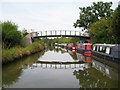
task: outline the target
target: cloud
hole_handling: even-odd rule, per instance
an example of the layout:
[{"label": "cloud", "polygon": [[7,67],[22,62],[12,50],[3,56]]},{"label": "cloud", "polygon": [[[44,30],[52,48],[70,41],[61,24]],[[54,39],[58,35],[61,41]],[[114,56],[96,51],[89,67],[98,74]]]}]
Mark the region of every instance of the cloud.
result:
[{"label": "cloud", "polygon": [[[4,2],[2,4],[2,19],[3,21],[8,20],[15,22],[17,25],[18,23],[19,29],[21,29],[26,28],[30,30],[30,29],[34,29],[35,31],[48,30],[52,30],[50,29],[57,30],[62,30],[66,29],[70,30],[74,29],[75,30],[74,26],[73,28],[73,24],[79,17],[79,7],[88,6],[92,4],[92,1],[93,1],[97,1],[96,0],[87,1],[89,0],[84,0],[84,2],[80,0],[81,1],[75,0],[43,0],[39,0],[39,1],[39,3],[37,3],[38,0],[29,0],[31,2],[27,2],[28,0],[25,0],[25,3],[24,0],[4,0]],[[108,1],[106,0],[105,0],[103,1]],[[79,28],[76,29],[79,30]],[[47,3],[48,2],[50,3]],[[62,3],[59,3],[60,2]]]},{"label": "cloud", "polygon": [[[48,4],[44,3],[44,6],[43,3],[29,3],[22,4],[18,3],[9,5],[9,3],[5,3],[3,6],[4,10],[3,8],[3,20],[12,20],[12,21],[17,23],[20,27],[21,28],[25,27],[25,28],[38,30],[43,29],[41,30],[48,29],[46,30],[53,29],[73,29],[73,22],[78,18],[79,14],[79,10],[77,6],[76,5],[76,4],[69,3],[61,4],[57,3],[56,5],[56,3]],[[30,5],[32,4],[32,6]]]}]

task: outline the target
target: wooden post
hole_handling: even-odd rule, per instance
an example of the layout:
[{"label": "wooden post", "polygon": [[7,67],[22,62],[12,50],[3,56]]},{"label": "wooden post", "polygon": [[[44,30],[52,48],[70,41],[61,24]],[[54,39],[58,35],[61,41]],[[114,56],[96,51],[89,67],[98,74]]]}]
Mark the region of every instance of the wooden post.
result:
[{"label": "wooden post", "polygon": [[66,36],[66,32],[65,30],[65,34]]}]

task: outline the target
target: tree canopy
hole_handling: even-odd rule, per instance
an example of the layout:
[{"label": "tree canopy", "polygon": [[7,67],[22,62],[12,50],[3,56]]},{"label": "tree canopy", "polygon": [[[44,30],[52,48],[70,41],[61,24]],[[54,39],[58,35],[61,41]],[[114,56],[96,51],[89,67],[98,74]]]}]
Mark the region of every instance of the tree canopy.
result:
[{"label": "tree canopy", "polygon": [[111,18],[106,18],[108,19],[104,18],[92,24],[88,30],[91,36],[93,44],[94,43],[114,43],[113,33],[111,27]]},{"label": "tree canopy", "polygon": [[93,23],[105,17],[111,17],[112,13],[113,10],[111,9],[112,3],[113,2],[105,2],[105,3],[101,1],[96,3],[94,2],[93,1],[93,5],[86,7],[82,7],[78,8],[80,9],[80,14],[79,19],[77,19],[73,26],[76,28],[77,27],[84,27],[82,28],[86,29]]},{"label": "tree canopy", "polygon": [[116,43],[120,44],[120,4],[117,9],[116,7],[116,9],[113,15],[112,24],[113,34],[116,39]]},{"label": "tree canopy", "polygon": [[8,21],[6,22],[1,23],[2,27],[2,31],[1,29],[2,35],[2,44],[3,48],[10,48],[16,45],[19,45],[20,44],[22,40],[22,36],[20,31],[18,31],[18,27],[19,26],[15,25],[16,24],[9,21]]}]

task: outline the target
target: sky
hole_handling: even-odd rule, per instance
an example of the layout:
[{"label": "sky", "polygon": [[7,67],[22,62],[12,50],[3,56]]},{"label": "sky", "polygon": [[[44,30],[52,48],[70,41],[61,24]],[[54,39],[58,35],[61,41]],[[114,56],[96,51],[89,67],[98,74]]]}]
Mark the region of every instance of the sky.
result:
[{"label": "sky", "polygon": [[[74,29],[73,24],[79,17],[79,11],[80,13],[79,7],[84,7],[93,5],[92,4],[92,2],[97,2],[100,0],[4,0],[0,1],[0,6],[1,10],[0,11],[0,19],[2,22],[5,21],[11,21],[17,24],[18,26],[18,28],[21,32],[24,28],[27,29],[29,32],[34,31],[38,31],[61,30],[81,30],[81,28],[75,28]],[[118,5],[119,0],[102,0],[100,1],[107,2],[113,2],[112,8],[115,9]]]}]

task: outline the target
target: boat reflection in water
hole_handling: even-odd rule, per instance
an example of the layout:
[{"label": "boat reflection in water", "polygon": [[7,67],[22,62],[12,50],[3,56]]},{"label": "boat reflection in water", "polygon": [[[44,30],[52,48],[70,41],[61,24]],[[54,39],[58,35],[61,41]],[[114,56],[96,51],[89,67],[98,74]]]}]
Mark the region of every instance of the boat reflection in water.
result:
[{"label": "boat reflection in water", "polygon": [[80,88],[118,88],[118,72],[114,71],[113,69],[108,66],[93,60],[92,61],[92,65],[91,67],[84,70],[79,70],[81,69],[77,70],[74,70],[73,75],[74,75],[77,77],[75,78],[79,80]]},{"label": "boat reflection in water", "polygon": [[86,54],[84,55],[80,53],[78,53],[74,50],[70,51],[69,49],[68,52],[70,54],[74,60],[78,60],[80,62],[81,61],[82,63],[82,61],[87,63],[91,62],[91,58],[92,54],[90,53],[91,54]]},{"label": "boat reflection in water", "polygon": [[33,69],[37,67],[47,69],[76,69],[85,70],[86,68],[90,68],[91,67],[91,63],[87,63],[90,62],[91,62],[91,57],[89,56],[84,56],[81,54],[76,52],[76,50],[72,50],[71,52],[71,50],[67,50],[63,48],[58,48],[62,50],[59,51],[63,52],[64,51],[69,53],[72,58],[72,60],[45,60],[43,59],[44,57],[43,58],[42,56],[42,60],[40,60],[35,63],[31,65],[31,69]]},{"label": "boat reflection in water", "polygon": [[91,55],[87,55],[87,54],[84,55],[79,53],[74,50],[72,51],[63,48],[53,47],[49,47],[51,48],[47,48],[42,54],[42,52],[25,58],[18,61],[5,66],[1,69],[3,69],[3,87],[12,88],[56,88],[117,88],[118,86],[118,73],[117,69],[115,69],[105,64],[93,59],[93,56],[91,59]]},{"label": "boat reflection in water", "polygon": [[69,51],[68,50],[69,54],[71,54],[72,57],[76,57],[77,59],[75,60],[83,61],[87,63],[88,65],[89,63],[89,67],[84,69],[84,70],[79,69],[75,69],[73,72],[73,76],[74,75],[77,77],[75,78],[79,80],[80,88],[118,88],[118,71],[115,69],[105,64],[93,59],[91,56],[92,56],[92,54],[88,54],[87,56],[87,54],[83,55],[79,53],[78,53],[75,51]]}]

